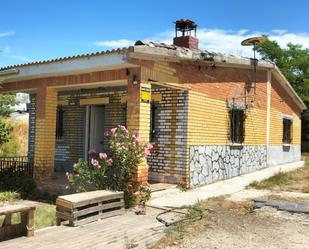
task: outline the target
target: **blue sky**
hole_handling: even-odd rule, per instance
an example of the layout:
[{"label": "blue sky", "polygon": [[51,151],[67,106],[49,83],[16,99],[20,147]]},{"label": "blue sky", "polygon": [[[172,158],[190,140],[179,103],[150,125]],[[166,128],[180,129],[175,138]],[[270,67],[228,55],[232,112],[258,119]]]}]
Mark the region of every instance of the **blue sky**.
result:
[{"label": "blue sky", "polygon": [[159,0],[153,1],[107,1],[91,0],[85,1],[77,0],[73,1],[69,0],[29,0],[23,1],[11,0],[1,2],[0,33],[0,66],[63,56],[90,52],[130,45],[139,39],[148,39],[170,43],[173,36],[173,21],[182,18],[188,18],[194,20],[199,26],[198,38],[200,39],[200,47],[204,49],[247,56],[251,51],[246,48],[242,48],[239,44],[242,39],[255,35],[268,34],[271,38],[279,41],[283,47],[287,42],[299,43],[309,48],[309,1],[305,0],[281,1],[270,0],[248,1],[239,0],[193,1],[163,1]]}]

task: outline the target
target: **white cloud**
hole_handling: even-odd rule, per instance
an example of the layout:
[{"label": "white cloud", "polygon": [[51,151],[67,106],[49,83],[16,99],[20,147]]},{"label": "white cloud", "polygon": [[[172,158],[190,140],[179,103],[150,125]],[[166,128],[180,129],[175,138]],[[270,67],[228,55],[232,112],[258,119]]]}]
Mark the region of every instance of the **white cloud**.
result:
[{"label": "white cloud", "polygon": [[29,62],[32,60],[30,59],[29,58],[25,56],[15,55],[10,55],[7,57],[19,60],[25,62]]},{"label": "white cloud", "polygon": [[0,38],[3,37],[10,36],[15,34],[15,32],[11,31],[7,31],[9,32],[0,32]]},{"label": "white cloud", "polygon": [[295,33],[287,32],[285,33],[280,35],[276,34],[269,34],[269,39],[272,40],[276,40],[281,46],[286,47],[287,43],[299,44],[303,46],[305,48],[309,48],[309,33]]},{"label": "white cloud", "polygon": [[[290,42],[296,44],[301,44],[305,48],[309,48],[309,33],[293,33],[283,29],[275,29],[269,32],[264,32],[252,31],[245,29],[235,30],[213,29],[200,28],[197,32],[197,36],[199,40],[199,47],[205,50],[243,56],[252,57],[252,47],[244,47],[240,45],[241,41],[247,38],[255,36],[268,35],[271,40],[276,40],[280,46],[285,47]],[[174,30],[166,30],[166,31],[156,34],[150,37],[140,38],[142,40],[148,40],[157,42],[161,42],[171,44],[174,36]],[[100,46],[107,48],[115,48],[129,46],[134,44],[134,41],[125,39],[121,39],[119,40],[112,40],[96,42],[95,45]]]},{"label": "white cloud", "polygon": [[95,42],[94,45],[99,46],[110,48],[116,48],[127,47],[133,45],[134,45],[134,41],[129,40],[125,39],[121,39],[119,40],[115,40],[99,41]]},{"label": "white cloud", "polygon": [[275,34],[281,35],[288,32],[288,30],[282,29],[274,29],[271,31]]}]

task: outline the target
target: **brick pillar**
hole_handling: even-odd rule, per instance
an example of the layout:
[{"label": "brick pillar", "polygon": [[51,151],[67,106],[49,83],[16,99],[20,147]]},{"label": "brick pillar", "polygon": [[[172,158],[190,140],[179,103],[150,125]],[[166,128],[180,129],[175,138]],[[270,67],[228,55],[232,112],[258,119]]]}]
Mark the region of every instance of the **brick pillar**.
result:
[{"label": "brick pillar", "polygon": [[34,160],[35,172],[35,177],[37,180],[41,180],[44,178],[52,175],[54,171],[55,147],[56,114],[57,102],[57,89],[43,87],[38,90],[37,96],[36,115],[35,142]]},{"label": "brick pillar", "polygon": [[[127,106],[127,126],[130,131],[137,132],[139,133],[142,142],[149,142],[150,126],[150,102],[148,103],[143,102],[141,98],[141,93],[142,87],[146,88],[150,90],[150,84],[138,82],[136,85],[133,85],[132,81],[128,81]],[[137,173],[134,179],[136,186],[143,182],[148,181],[148,166],[145,158],[142,163],[138,167]]]}]

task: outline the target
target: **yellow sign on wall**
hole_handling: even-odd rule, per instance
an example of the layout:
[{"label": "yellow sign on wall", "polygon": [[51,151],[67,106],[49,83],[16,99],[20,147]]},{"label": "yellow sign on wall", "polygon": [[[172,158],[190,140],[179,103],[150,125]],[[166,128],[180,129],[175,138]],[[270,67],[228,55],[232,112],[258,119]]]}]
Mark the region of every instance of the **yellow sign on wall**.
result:
[{"label": "yellow sign on wall", "polygon": [[151,99],[151,89],[146,87],[141,87],[141,102],[148,103],[150,103]]}]

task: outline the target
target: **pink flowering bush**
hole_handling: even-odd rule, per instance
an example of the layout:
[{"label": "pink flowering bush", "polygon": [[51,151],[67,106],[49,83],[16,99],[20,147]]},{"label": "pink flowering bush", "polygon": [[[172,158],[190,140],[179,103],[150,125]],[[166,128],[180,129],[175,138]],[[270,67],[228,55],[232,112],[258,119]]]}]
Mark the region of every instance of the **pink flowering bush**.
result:
[{"label": "pink flowering bush", "polygon": [[74,166],[74,173],[67,173],[67,177],[70,183],[70,185],[76,192],[97,189],[104,189],[120,191],[124,191],[127,206],[130,206],[129,200],[132,200],[132,190],[130,184],[130,180],[133,174],[136,172],[138,164],[142,162],[143,158],[149,156],[152,148],[152,144],[145,144],[141,143],[139,135],[129,131],[123,126],[120,126],[113,128],[104,134],[108,139],[108,149],[104,152],[96,152],[92,150],[89,151],[89,159],[88,161],[81,159]]}]

